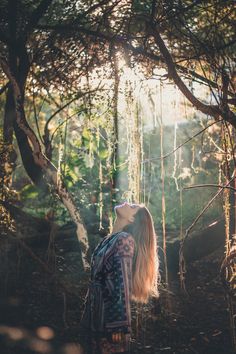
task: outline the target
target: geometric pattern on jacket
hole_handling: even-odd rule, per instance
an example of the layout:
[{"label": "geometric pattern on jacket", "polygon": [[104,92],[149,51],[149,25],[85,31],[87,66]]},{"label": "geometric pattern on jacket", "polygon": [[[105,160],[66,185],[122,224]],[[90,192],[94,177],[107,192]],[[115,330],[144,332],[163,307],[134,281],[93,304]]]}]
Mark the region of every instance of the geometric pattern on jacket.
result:
[{"label": "geometric pattern on jacket", "polygon": [[116,332],[131,333],[131,317],[130,300],[132,288],[132,262],[134,254],[135,241],[132,235],[123,231],[121,231],[110,236],[105,237],[97,246],[94,251],[91,258],[91,265],[90,284],[85,298],[84,309],[80,323],[85,328],[102,335],[111,332]]}]

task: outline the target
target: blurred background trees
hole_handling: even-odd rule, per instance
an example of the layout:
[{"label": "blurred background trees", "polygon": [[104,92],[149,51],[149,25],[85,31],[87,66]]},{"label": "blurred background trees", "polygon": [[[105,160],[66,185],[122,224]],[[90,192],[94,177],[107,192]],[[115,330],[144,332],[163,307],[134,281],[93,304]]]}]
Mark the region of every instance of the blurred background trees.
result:
[{"label": "blurred background trees", "polygon": [[[108,230],[112,225],[114,204],[124,199],[142,201],[148,204],[154,214],[157,225],[163,223],[161,202],[163,191],[161,187],[162,179],[165,174],[166,227],[177,230],[190,223],[205,201],[216,191],[213,187],[185,191],[180,202],[180,192],[184,186],[207,183],[220,184],[231,178],[234,169],[235,83],[234,51],[235,47],[235,30],[233,14],[233,1],[218,1],[203,3],[199,1],[58,1],[20,1],[13,0],[0,2],[0,42],[2,69],[0,76],[1,84],[1,112],[2,140],[9,151],[9,162],[12,166],[10,188],[18,190],[18,202],[30,213],[44,216],[51,207],[56,210],[56,220],[60,223],[68,222],[71,217],[54,196],[60,194],[54,184],[46,176],[46,171],[35,159],[35,147],[30,137],[17,123],[15,106],[16,94],[13,85],[13,78],[21,91],[21,103],[26,120],[39,144],[45,160],[50,162],[60,176],[69,194],[73,196],[74,204],[88,221],[93,214],[100,228]],[[218,122],[165,159],[162,167],[160,156],[169,152],[214,121]],[[220,204],[208,211],[214,219],[220,212]],[[133,180],[140,171],[139,182]],[[166,114],[168,105],[173,108]]]}]

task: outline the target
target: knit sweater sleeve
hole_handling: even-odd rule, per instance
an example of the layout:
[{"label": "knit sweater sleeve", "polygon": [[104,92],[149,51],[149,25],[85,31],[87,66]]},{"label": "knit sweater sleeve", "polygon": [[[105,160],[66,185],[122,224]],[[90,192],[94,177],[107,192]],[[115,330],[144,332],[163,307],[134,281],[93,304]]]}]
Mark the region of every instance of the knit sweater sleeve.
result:
[{"label": "knit sweater sleeve", "polygon": [[132,261],[134,253],[134,248],[135,242],[133,236],[123,231],[119,236],[116,241],[113,257],[112,268],[107,280],[109,284],[109,296],[105,306],[105,329],[109,332],[116,332],[131,333],[131,315],[130,300],[132,288]]}]

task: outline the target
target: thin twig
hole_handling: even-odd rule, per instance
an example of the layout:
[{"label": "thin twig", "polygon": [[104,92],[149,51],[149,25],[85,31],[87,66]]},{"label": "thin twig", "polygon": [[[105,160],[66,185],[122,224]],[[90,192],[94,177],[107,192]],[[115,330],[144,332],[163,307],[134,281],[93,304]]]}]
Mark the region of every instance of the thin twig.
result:
[{"label": "thin twig", "polygon": [[21,239],[17,237],[12,233],[7,235],[9,236],[8,237],[13,240],[19,243],[22,248],[29,254],[31,258],[43,268],[43,270],[53,278],[54,278],[58,285],[66,292],[68,291],[66,287],[58,278],[58,277],[55,272],[52,272],[47,265],[41,258],[37,256],[29,246]]},{"label": "thin twig", "polygon": [[214,184],[201,184],[199,185],[195,185],[187,187],[182,188],[185,189],[186,189],[186,190],[195,188],[204,187],[211,187],[224,188],[234,190],[232,191],[236,192],[236,189],[233,187],[229,186],[225,186]]},{"label": "thin twig", "polygon": [[77,100],[78,100],[86,95],[88,95],[92,93],[97,92],[99,89],[100,91],[100,84],[93,90],[92,90],[85,92],[79,92],[77,95],[67,102],[62,106],[59,107],[58,110],[53,113],[48,119],[45,125],[45,129],[48,129],[48,126],[52,119],[63,110],[69,106],[72,103]]},{"label": "thin twig", "polygon": [[54,136],[58,129],[70,119],[74,117],[75,115],[79,115],[81,113],[85,112],[87,109],[86,108],[81,110],[77,112],[76,112],[69,116],[56,127],[51,136],[50,143],[51,144],[54,138]]},{"label": "thin twig", "polygon": [[39,115],[37,116],[36,106],[35,101],[35,96],[33,91],[33,105],[34,119],[36,126],[36,127],[38,134],[40,140],[43,145],[43,140],[41,134],[38,122]]},{"label": "thin twig", "polygon": [[190,232],[200,218],[204,213],[210,206],[213,202],[224,189],[225,188],[233,181],[235,177],[235,173],[236,171],[233,171],[233,174],[231,178],[225,185],[220,187],[220,189],[210,200],[202,210],[199,215],[198,215],[190,226],[190,227],[186,229],[186,231],[183,241],[182,245],[184,243],[186,239],[189,235]]},{"label": "thin twig", "polygon": [[191,225],[187,228],[184,236],[182,240],[181,241],[179,251],[179,271],[180,275],[181,283],[185,291],[186,291],[185,284],[184,279],[185,281],[186,265],[184,257],[184,244],[189,235],[190,232],[193,228],[197,222],[204,213],[210,206],[213,202],[219,195],[224,189],[226,187],[234,180],[235,176],[235,171],[234,169],[231,179],[227,182],[225,186],[220,187],[220,189],[210,200],[206,205],[195,219]]},{"label": "thin twig", "polygon": [[146,163],[155,160],[163,159],[171,155],[172,154],[184,145],[199,135],[210,127],[215,124],[223,121],[225,119],[220,119],[217,121],[215,121],[200,131],[195,134],[179,145],[174,149],[168,153],[162,156],[156,157],[151,158],[143,160],[141,163]]}]

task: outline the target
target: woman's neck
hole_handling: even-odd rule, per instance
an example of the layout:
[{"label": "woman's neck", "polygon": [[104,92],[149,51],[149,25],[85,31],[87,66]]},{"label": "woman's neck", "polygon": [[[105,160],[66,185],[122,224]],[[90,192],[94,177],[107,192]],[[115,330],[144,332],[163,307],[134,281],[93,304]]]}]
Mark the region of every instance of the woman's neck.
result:
[{"label": "woman's neck", "polygon": [[127,224],[127,221],[125,219],[117,218],[115,220],[111,234],[113,234],[123,230],[124,226],[128,225]]}]

